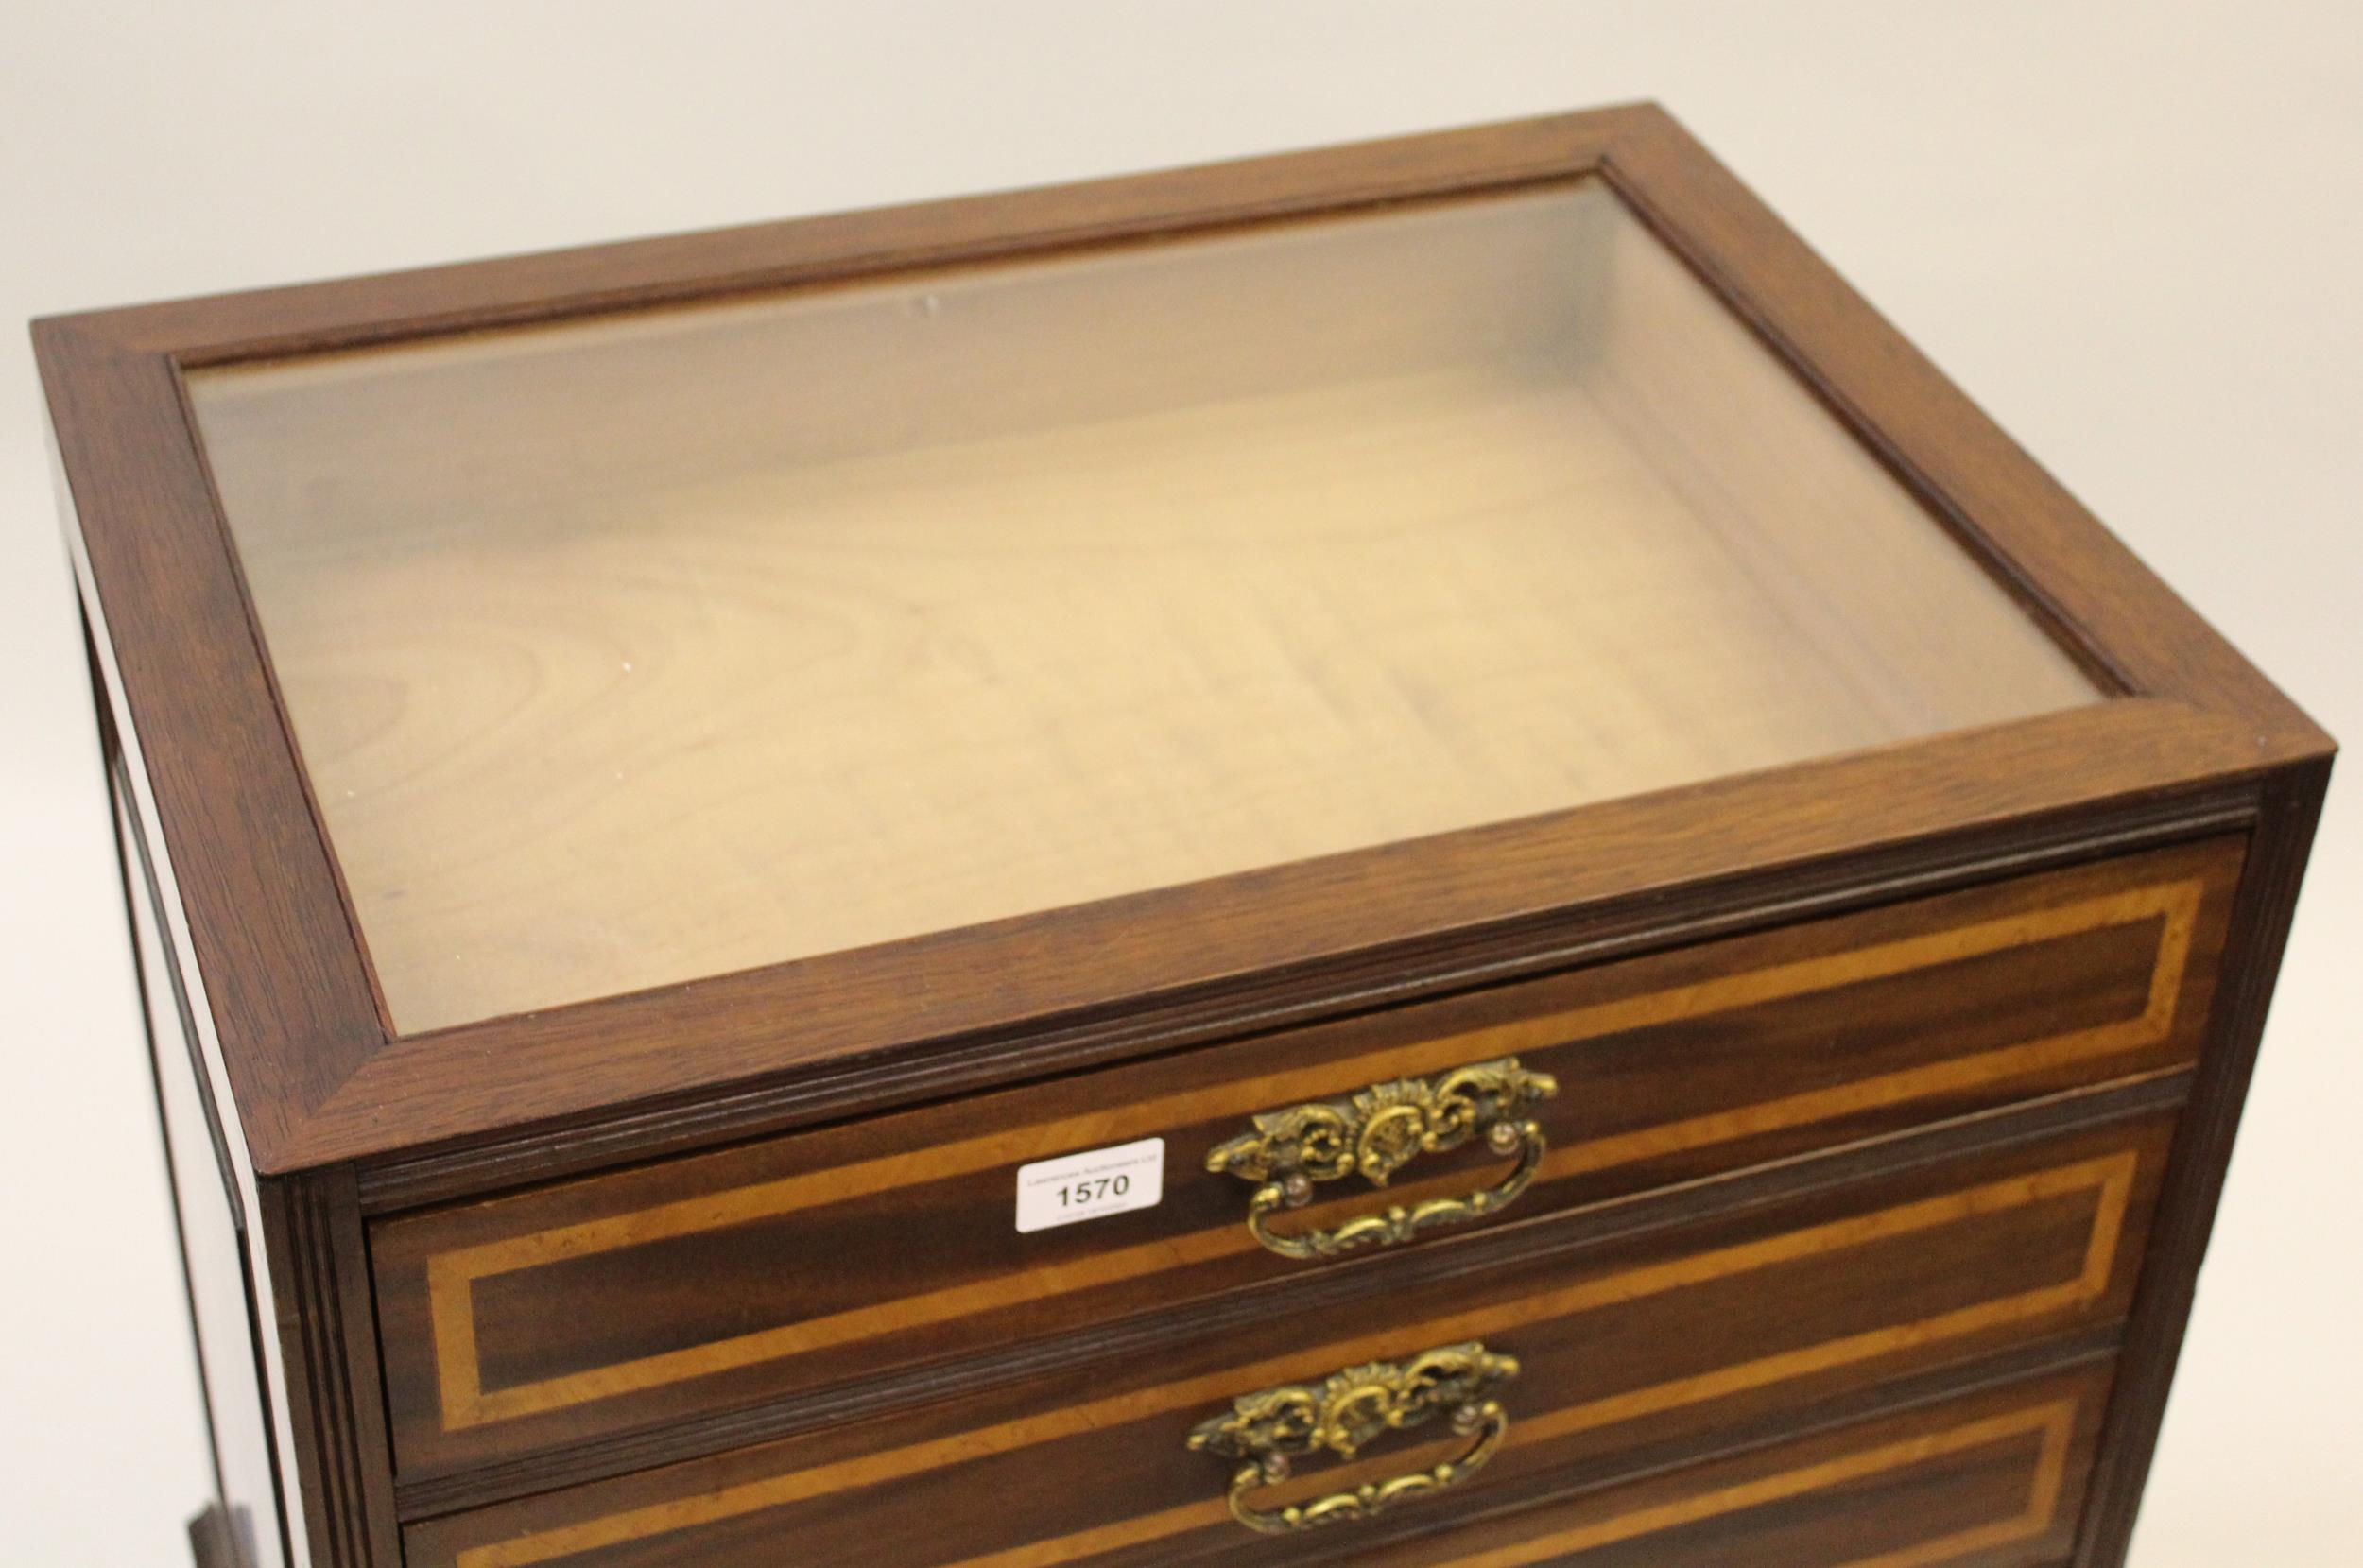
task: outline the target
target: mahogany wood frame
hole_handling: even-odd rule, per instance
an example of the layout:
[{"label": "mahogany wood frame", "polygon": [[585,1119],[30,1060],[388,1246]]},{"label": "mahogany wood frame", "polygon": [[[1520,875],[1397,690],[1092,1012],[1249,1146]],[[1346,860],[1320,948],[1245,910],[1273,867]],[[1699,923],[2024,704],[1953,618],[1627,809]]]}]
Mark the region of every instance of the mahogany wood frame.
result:
[{"label": "mahogany wood frame", "polygon": [[[2214,1027],[2172,1167],[2076,1561],[2096,1568],[2122,1559],[2328,770],[2332,744],[1659,109],[1638,106],[1227,165],[61,318],[33,326],[102,692],[187,991],[267,1263],[315,1564],[396,1562],[361,1215],[1153,1051],[2112,849],[2235,828],[2251,837]],[[187,407],[182,374],[199,367],[749,293],[929,265],[1141,242],[1174,233],[1590,176],[1603,177],[2116,697],[2079,710],[706,980],[408,1037],[390,1030],[299,760]]]}]

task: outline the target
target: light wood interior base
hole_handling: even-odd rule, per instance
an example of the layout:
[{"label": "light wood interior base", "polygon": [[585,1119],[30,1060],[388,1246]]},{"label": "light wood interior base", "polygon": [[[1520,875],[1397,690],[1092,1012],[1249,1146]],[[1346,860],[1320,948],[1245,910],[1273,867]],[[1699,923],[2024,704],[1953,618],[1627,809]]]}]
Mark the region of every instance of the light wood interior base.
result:
[{"label": "light wood interior base", "polygon": [[[721,418],[744,426],[693,474],[624,485],[595,451],[574,479],[553,455],[596,437],[513,408],[514,355],[478,346],[415,362],[423,397],[446,421],[474,354],[502,393],[431,457],[419,452],[367,365],[233,376],[202,403],[281,681],[393,1019],[407,1031],[673,982],[1481,824],[2072,704],[2093,695],[2074,667],[1613,198],[1595,191],[1512,203],[1590,268],[1584,290],[1533,310],[1534,343],[1510,327],[1548,249],[1523,228],[1514,267],[1445,223],[1422,244],[1490,258],[1479,300],[1422,322],[1375,296],[1362,314],[1394,323],[1401,370],[1321,373],[1320,343],[1200,350],[1177,402],[1138,391],[1096,411],[1033,382],[1087,354],[1102,383],[1121,333],[1026,343],[1010,371],[1021,418],[982,391],[906,441],[842,425],[823,387],[777,405],[818,433],[791,461],[750,416],[777,388],[739,386]],[[942,316],[990,352],[1059,318],[972,285]],[[1153,270],[1127,263],[1105,287],[1141,292],[1153,362],[1184,365]],[[908,309],[865,315],[861,294],[828,297],[811,330],[835,334],[910,335]],[[706,365],[644,325],[614,350],[646,384]],[[311,484],[262,460],[310,431],[336,467]],[[1364,239],[1356,288],[1429,287],[1364,276],[1389,253]],[[376,419],[389,445],[354,456]],[[566,418],[596,418],[577,382]],[[618,440],[650,442],[645,409]]]}]

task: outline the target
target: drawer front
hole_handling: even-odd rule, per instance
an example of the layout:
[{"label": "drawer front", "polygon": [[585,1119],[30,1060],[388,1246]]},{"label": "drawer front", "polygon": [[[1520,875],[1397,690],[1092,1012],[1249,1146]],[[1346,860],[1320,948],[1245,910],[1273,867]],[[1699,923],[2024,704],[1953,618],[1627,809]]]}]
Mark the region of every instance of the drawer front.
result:
[{"label": "drawer front", "polygon": [[2107,1368],[2032,1380],[1691,1467],[1645,1482],[1613,1487],[1350,1558],[1360,1568],[2028,1568],[2063,1562],[2072,1549],[2111,1380]]},{"label": "drawer front", "polygon": [[[966,1354],[1325,1266],[1315,1238],[1423,1245],[1492,1218],[1545,1214],[2055,1091],[2178,1067],[2198,1053],[2240,852],[2219,839],[1677,950],[936,1107],[379,1222],[371,1242],[399,1466],[417,1476],[762,1402],[945,1355]],[[1028,1163],[1162,1138],[1164,1195],[1156,1206],[1028,1233],[1016,1228],[1017,1172]],[[1306,1146],[1299,1125],[1259,1134],[1258,1116],[1325,1104],[1326,1126],[1364,1137],[1411,1156],[1379,1191],[1360,1171],[1293,1186],[1310,1206],[1258,1215],[1265,1239],[1316,1255],[1285,1256],[1250,1230],[1250,1208],[1284,1185],[1258,1159]],[[1465,1065],[1514,1060],[1525,1098],[1488,1124],[1454,1115]],[[1425,1087],[1426,1102],[1405,1105],[1356,1092],[1405,1079]]]},{"label": "drawer front", "polygon": [[[1472,1271],[1368,1291],[1322,1316],[1180,1337],[1151,1356],[1110,1357],[1017,1386],[414,1525],[406,1541],[412,1568],[640,1568],[693,1562],[717,1568],[802,1560],[857,1568],[1164,1563],[1213,1554],[1227,1563],[1287,1562],[1303,1545],[1285,1513],[1354,1513],[1357,1506],[1321,1502],[1363,1488],[1401,1502],[1320,1532],[1389,1532],[1392,1521],[1492,1509],[1549,1491],[1571,1473],[1613,1473],[1623,1456],[1710,1452],[1739,1433],[1776,1433],[1819,1408],[1996,1351],[2116,1323],[2128,1308],[2172,1129],[2172,1113],[2151,1111],[2128,1121],[1965,1155],[1635,1235],[1571,1239]],[[1407,1419],[1406,1429],[1315,1456],[1280,1439],[1268,1410],[1300,1404],[1326,1412],[1317,1428],[1347,1431],[1374,1402]],[[1268,1484],[1250,1467],[1276,1440],[1295,1470]]]}]

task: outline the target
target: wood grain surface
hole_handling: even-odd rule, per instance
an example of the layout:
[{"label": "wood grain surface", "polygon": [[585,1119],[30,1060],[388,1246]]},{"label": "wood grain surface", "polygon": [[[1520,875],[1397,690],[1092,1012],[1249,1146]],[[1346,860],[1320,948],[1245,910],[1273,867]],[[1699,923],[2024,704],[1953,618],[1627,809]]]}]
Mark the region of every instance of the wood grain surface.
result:
[{"label": "wood grain surface", "polygon": [[2005,1568],[2056,1563],[2078,1519],[2109,1380],[2103,1370],[2025,1383],[1692,1467],[1650,1480],[1586,1491],[1578,1497],[1480,1522],[1445,1537],[1409,1541],[1354,1556],[1365,1568]]},{"label": "wood grain surface", "polygon": [[[2127,1308],[2173,1120],[2148,1120],[1971,1157],[1786,1205],[1398,1291],[1381,1291],[1319,1320],[1186,1349],[1147,1367],[1104,1370],[1090,1386],[1058,1378],[999,1397],[1000,1419],[970,1426],[946,1405],[412,1527],[411,1559],[439,1568],[530,1568],[539,1563],[768,1560],[786,1540],[835,1563],[1060,1562],[1126,1547],[1186,1548],[1190,1535],[1227,1542],[1238,1560],[1259,1560],[1257,1542],[1230,1519],[1220,1496],[1231,1467],[1180,1448],[1188,1425],[1243,1393],[1471,1339],[1520,1358],[1525,1369],[1502,1395],[1512,1415],[1512,1442],[1468,1489],[1475,1498],[1556,1468],[1646,1444],[1708,1437],[1716,1428],[2045,1335],[2113,1323]],[[1283,1499],[1415,1470],[1449,1454],[1457,1439],[1422,1438],[1290,1482]],[[896,1516],[928,1519],[924,1546],[889,1525]]]},{"label": "wood grain surface", "polygon": [[[1561,1078],[1561,1098],[1537,1110],[1554,1146],[1512,1217],[1551,1212],[2036,1094],[2176,1067],[2195,1057],[2241,851],[2223,839],[1587,972],[827,1132],[380,1223],[371,1235],[389,1394],[404,1471],[417,1475],[777,1397],[948,1353],[984,1348],[1320,1267],[1266,1254],[1242,1224],[1249,1186],[1203,1168],[1204,1152],[1263,1111],[1508,1055]],[[1030,1236],[1010,1223],[1017,1165],[1152,1135],[1166,1140],[1165,1195],[1156,1209]],[[1373,1207],[1472,1191],[1498,1174],[1475,1150],[1431,1170],[1415,1163],[1387,1191],[1334,1195],[1284,1228],[1319,1226]]]}]

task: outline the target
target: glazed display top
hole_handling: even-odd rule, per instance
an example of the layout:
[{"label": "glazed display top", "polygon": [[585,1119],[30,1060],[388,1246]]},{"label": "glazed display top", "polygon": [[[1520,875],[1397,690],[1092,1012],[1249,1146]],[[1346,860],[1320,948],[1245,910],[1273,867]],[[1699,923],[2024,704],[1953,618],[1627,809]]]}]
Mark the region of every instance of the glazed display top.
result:
[{"label": "glazed display top", "polygon": [[188,395],[313,794],[393,1026],[406,1035],[1472,827],[2093,702],[2101,694],[2020,605],[1603,182],[1584,178],[1509,194],[1432,200],[1030,259],[191,372]]}]

